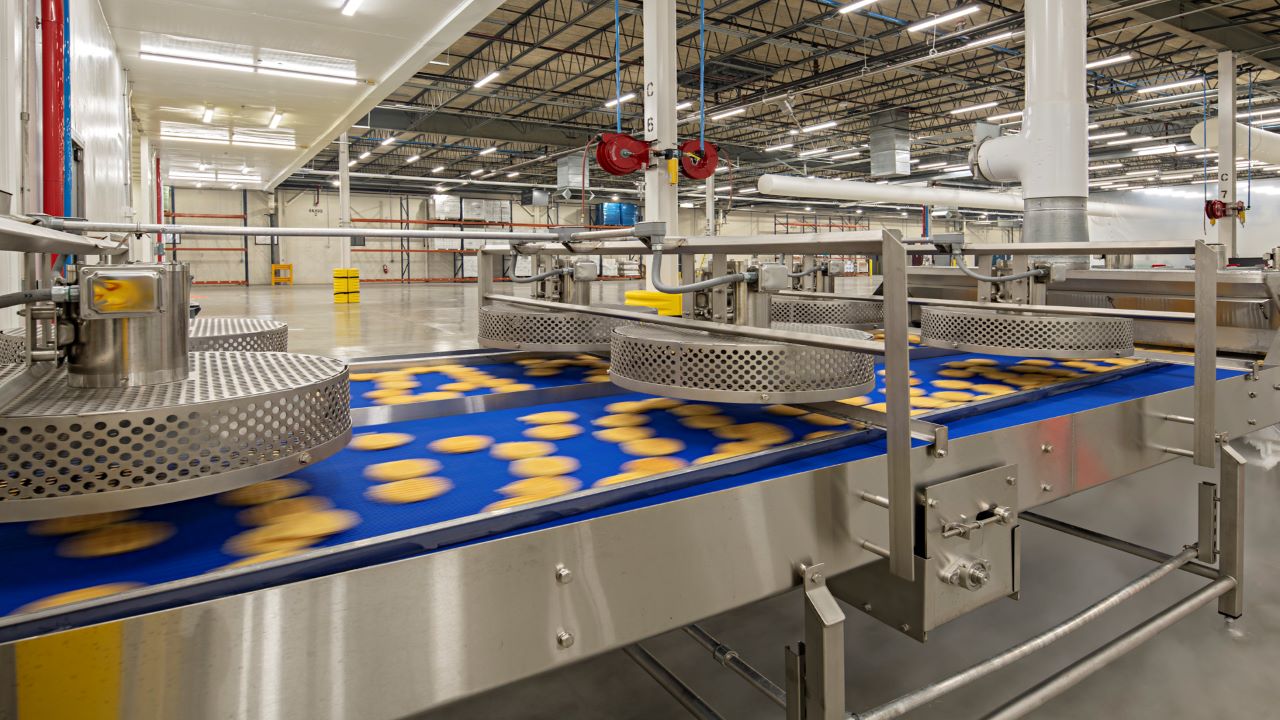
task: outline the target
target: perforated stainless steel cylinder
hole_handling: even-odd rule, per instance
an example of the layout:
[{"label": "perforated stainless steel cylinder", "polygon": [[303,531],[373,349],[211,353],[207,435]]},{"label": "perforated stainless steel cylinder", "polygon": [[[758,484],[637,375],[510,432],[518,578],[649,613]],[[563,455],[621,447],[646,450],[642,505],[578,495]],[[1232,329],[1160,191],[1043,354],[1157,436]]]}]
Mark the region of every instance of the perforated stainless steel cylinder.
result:
[{"label": "perforated stainless steel cylinder", "polygon": [[[692,400],[734,403],[774,403],[827,401],[867,394],[874,386],[874,360],[868,354],[764,341],[703,332],[637,324],[613,330],[610,378],[615,384],[631,390]],[[863,331],[828,326],[773,323],[775,329],[822,334],[864,340],[871,336]]]},{"label": "perforated stainless steel cylinder", "polygon": [[1086,316],[1047,315],[1004,310],[968,309],[936,307],[925,307],[920,311],[921,336],[923,344],[935,347],[990,354],[1068,359],[1077,358],[1127,357],[1134,353],[1133,321],[1129,319]]},{"label": "perforated stainless steel cylinder", "polygon": [[[607,352],[610,347],[610,330],[625,325],[629,321],[569,311],[559,312],[503,305],[492,305],[481,308],[478,338],[480,345],[491,348],[553,352]],[[603,305],[599,306],[641,313],[656,313],[655,309],[636,306]]]},{"label": "perforated stainless steel cylinder", "polygon": [[783,322],[845,326],[855,326],[883,323],[883,302],[848,299],[823,299],[781,296],[775,296],[772,301],[771,318],[773,322]]},{"label": "perforated stainless steel cylinder", "polygon": [[189,351],[238,350],[256,352],[286,352],[288,348],[288,327],[286,323],[259,318],[237,317],[197,317],[190,321]]}]

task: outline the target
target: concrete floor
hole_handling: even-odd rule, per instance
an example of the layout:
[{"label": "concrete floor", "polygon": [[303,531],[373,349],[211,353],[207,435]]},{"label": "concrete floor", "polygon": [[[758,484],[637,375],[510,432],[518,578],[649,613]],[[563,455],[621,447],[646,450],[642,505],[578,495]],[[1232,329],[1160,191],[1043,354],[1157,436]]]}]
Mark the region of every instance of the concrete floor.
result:
[{"label": "concrete floor", "polygon": [[[1105,718],[1184,720],[1204,718],[1280,718],[1280,554],[1280,526],[1270,514],[1280,503],[1277,475],[1251,466],[1248,478],[1246,616],[1229,624],[1207,606],[1031,715],[1043,719]],[[850,709],[863,710],[953,673],[1067,617],[1149,569],[1152,564],[1024,522],[1022,600],[1002,600],[934,631],[928,644],[918,644],[846,606],[847,681]],[[196,288],[194,294],[209,315],[244,314],[276,318],[290,322],[292,350],[353,357],[474,347],[474,286],[368,286],[359,306],[332,305],[328,287]],[[490,718],[571,719],[585,718],[644,719],[688,717],[649,677],[618,651],[425,714],[432,720]],[[1171,552],[1194,539],[1196,482],[1214,478],[1177,459],[1154,470],[1042,507],[1041,512]],[[1204,580],[1178,573],[1040,654],[944,698],[907,717],[952,720],[981,717],[1010,698],[1198,587]],[[801,638],[801,597],[792,592],[706,620],[703,626],[781,684],[783,648]],[[678,630],[643,643],[727,719],[779,719],[782,713],[713,660]],[[602,299],[615,300],[632,284],[608,283],[598,289]]]}]

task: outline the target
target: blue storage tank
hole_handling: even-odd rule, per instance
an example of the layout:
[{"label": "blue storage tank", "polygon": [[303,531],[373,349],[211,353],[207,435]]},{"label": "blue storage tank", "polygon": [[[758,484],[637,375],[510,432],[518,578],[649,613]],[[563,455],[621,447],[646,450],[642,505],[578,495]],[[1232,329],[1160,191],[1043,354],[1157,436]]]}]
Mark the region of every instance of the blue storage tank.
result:
[{"label": "blue storage tank", "polygon": [[594,206],[594,214],[592,224],[597,225],[622,226],[631,226],[636,223],[638,214],[637,205],[632,203],[608,202]]}]

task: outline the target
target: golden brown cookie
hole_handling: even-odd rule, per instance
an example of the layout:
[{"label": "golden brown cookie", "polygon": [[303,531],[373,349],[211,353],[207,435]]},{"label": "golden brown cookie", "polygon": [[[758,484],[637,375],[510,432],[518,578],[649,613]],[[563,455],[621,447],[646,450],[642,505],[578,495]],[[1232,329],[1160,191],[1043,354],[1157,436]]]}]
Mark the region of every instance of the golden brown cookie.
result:
[{"label": "golden brown cookie", "polygon": [[323,511],[332,507],[332,503],[327,498],[316,496],[297,496],[250,507],[237,513],[237,519],[242,525],[251,526],[259,526],[282,520],[287,517],[301,513],[309,513]]},{"label": "golden brown cookie", "polygon": [[579,417],[577,413],[569,411],[546,411],[518,417],[521,422],[533,425],[545,425],[571,423]]},{"label": "golden brown cookie", "polygon": [[163,522],[139,521],[127,521],[106,526],[67,538],[58,545],[56,551],[59,556],[73,558],[91,558],[112,556],[137,551],[158,545],[173,536],[177,532],[173,525]]},{"label": "golden brown cookie", "polygon": [[350,449],[365,451],[373,451],[389,449],[404,446],[414,441],[414,436],[404,433],[367,433],[354,436],[348,445]]},{"label": "golden brown cookie", "polygon": [[379,482],[388,482],[428,476],[440,470],[442,464],[437,460],[426,458],[411,458],[379,463],[367,466],[364,470],[364,475],[366,479]]},{"label": "golden brown cookie", "polygon": [[692,429],[699,429],[706,430],[734,425],[735,421],[732,417],[721,415],[697,415],[681,418],[678,422],[683,426]]},{"label": "golden brown cookie", "polygon": [[114,511],[100,513],[54,518],[34,522],[29,525],[28,531],[31,535],[44,536],[68,535],[92,530],[116,523],[132,519],[138,515],[135,511]]},{"label": "golden brown cookie", "polygon": [[597,481],[592,485],[595,487],[601,487],[628,482],[646,477],[650,477],[651,473],[637,472],[624,472],[603,478]]},{"label": "golden brown cookie", "polygon": [[605,442],[619,443],[634,440],[653,437],[656,433],[652,428],[640,426],[628,427],[612,428],[594,431],[593,436],[598,439]]},{"label": "golden brown cookie", "polygon": [[499,488],[498,492],[510,496],[535,496],[541,498],[555,497],[576,491],[582,485],[576,478],[560,475],[554,476],[537,476],[525,477]]},{"label": "golden brown cookie", "polygon": [[685,449],[685,442],[672,438],[649,438],[643,439],[627,441],[620,444],[619,449],[625,454],[635,456],[659,456],[675,454]]},{"label": "golden brown cookie", "polygon": [[384,483],[369,487],[364,494],[366,498],[371,501],[390,504],[405,504],[424,501],[440,496],[452,489],[453,485],[449,480],[439,477],[420,477]]},{"label": "golden brown cookie", "polygon": [[679,417],[690,417],[702,415],[712,415],[721,413],[718,406],[707,404],[686,404],[669,409],[668,412]]},{"label": "golden brown cookie", "polygon": [[257,483],[222,493],[218,497],[218,502],[223,505],[238,506],[246,506],[266,503],[302,494],[310,490],[310,485],[303,481],[291,478],[278,478]]},{"label": "golden brown cookie", "polygon": [[142,583],[126,582],[118,582],[98,585],[60,593],[31,602],[15,610],[12,614],[22,614],[60,607],[90,600],[106,597],[142,587]]},{"label": "golden brown cookie", "polygon": [[493,437],[482,435],[463,435],[437,439],[428,444],[428,450],[444,454],[462,454],[476,452],[489,448],[494,442]]},{"label": "golden brown cookie", "polygon": [[508,468],[511,473],[519,477],[527,478],[549,476],[565,476],[579,469],[580,465],[579,461],[571,457],[557,456],[523,458],[511,462]]},{"label": "golden brown cookie", "polygon": [[518,441],[500,443],[493,446],[490,453],[492,457],[500,460],[513,461],[531,458],[547,456],[556,451],[555,445],[549,442],[537,441]]},{"label": "golden brown cookie", "polygon": [[563,440],[581,435],[585,431],[581,426],[569,423],[547,425],[539,425],[525,429],[522,434],[526,437],[537,440]]},{"label": "golden brown cookie", "polygon": [[[648,424],[650,421],[648,416],[642,414],[630,413],[625,414],[615,414],[602,416],[593,420],[592,424],[599,427],[609,428],[630,427]],[[681,408],[675,408],[676,411]]]},{"label": "golden brown cookie", "polygon": [[624,462],[620,469],[625,473],[642,473],[646,475],[651,475],[669,472],[686,467],[688,462],[678,457],[662,456],[646,456]]}]

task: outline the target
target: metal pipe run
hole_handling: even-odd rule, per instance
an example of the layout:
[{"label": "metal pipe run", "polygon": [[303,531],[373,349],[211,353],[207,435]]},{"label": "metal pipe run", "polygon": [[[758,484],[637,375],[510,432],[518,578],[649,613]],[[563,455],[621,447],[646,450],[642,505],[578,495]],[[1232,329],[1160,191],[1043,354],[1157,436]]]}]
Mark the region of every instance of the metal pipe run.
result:
[{"label": "metal pipe run", "polygon": [[621,227],[614,229],[588,230],[571,233],[569,237],[573,240],[586,240],[620,238],[634,238],[635,227]]},{"label": "metal pipe run", "polygon": [[1011,720],[1022,717],[1040,707],[1050,700],[1131,651],[1201,607],[1235,588],[1235,578],[1226,577],[1210,584],[1161,611],[1144,622],[992,712],[984,720]]},{"label": "metal pipe run", "polygon": [[71,232],[101,232],[135,234],[153,234],[158,233],[242,236],[247,235],[290,237],[331,237],[428,238],[505,240],[535,242],[556,240],[558,236],[553,233],[448,230],[431,231],[390,229],[227,226],[149,224],[99,222],[55,219],[44,222],[46,226]]},{"label": "metal pipe run", "polygon": [[[1100,533],[1030,511],[1023,511],[1018,514],[1019,519],[1026,521],[1113,549],[1155,562],[1166,562],[1174,556],[1160,551]],[[1193,560],[1180,567],[1181,570],[1209,579],[1219,578],[1219,573],[1216,569]]]},{"label": "metal pipe run", "polygon": [[553,277],[572,273],[572,269],[566,268],[557,268],[527,278],[511,277],[509,281],[519,284],[524,284],[533,283]]},{"label": "metal pipe run", "polygon": [[1042,268],[1038,268],[1005,276],[989,276],[980,274],[967,266],[963,255],[951,255],[956,262],[956,267],[966,275],[978,281],[992,283],[1003,283],[1046,275],[1048,271]]},{"label": "metal pipe run", "polygon": [[1195,548],[1188,548],[1132,582],[1054,627],[943,680],[879,706],[864,713],[851,715],[853,720],[886,720],[899,717],[936,699],[1005,667],[1053,643],[1087,624],[1189,562],[1197,555]]},{"label": "metal pipe run", "polygon": [[710,653],[717,662],[732,671],[762,693],[779,707],[786,707],[786,692],[741,658],[735,650],[721,643],[697,624],[683,627],[684,632]]},{"label": "metal pipe run", "polygon": [[722,720],[721,716],[650,653],[639,644],[624,647],[622,651],[647,673],[683,707],[695,718],[702,720]]},{"label": "metal pipe run", "polygon": [[660,292],[671,294],[691,293],[724,285],[747,281],[750,276],[745,273],[736,273],[682,285],[669,285],[661,278],[662,252],[655,247],[651,260],[649,278],[654,289]]},{"label": "metal pipe run", "polygon": [[603,316],[662,326],[782,343],[788,343],[846,351],[883,355],[885,351],[885,344],[880,342],[748,326],[695,320],[685,318],[646,314],[596,305],[579,305],[497,294],[483,294],[481,301],[506,303],[555,311],[566,311]]}]

